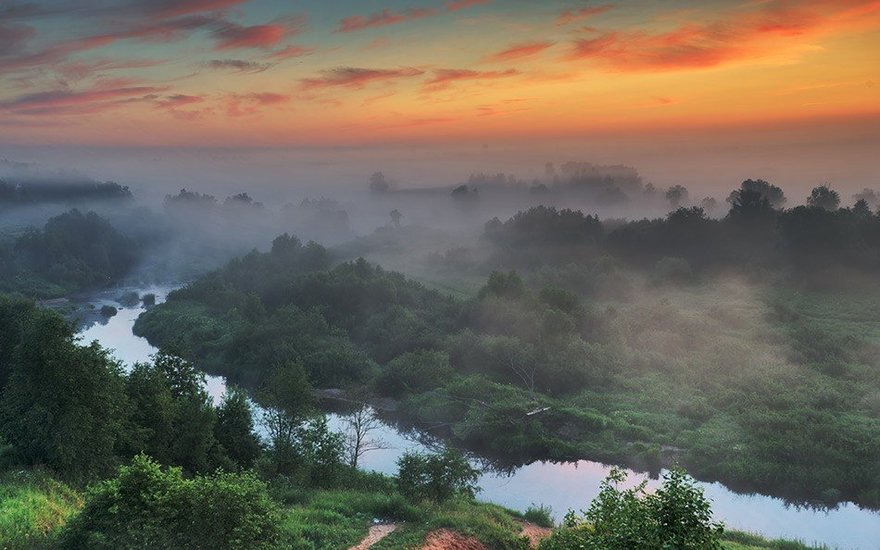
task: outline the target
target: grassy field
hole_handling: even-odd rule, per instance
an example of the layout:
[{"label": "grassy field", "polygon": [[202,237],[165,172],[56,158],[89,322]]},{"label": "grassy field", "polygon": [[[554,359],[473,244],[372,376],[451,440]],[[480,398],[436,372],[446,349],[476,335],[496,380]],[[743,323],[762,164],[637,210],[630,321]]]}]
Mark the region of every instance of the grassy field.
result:
[{"label": "grassy field", "polygon": [[0,477],[0,549],[36,548],[49,546],[53,535],[82,505],[82,499],[79,493],[41,471],[17,470],[3,473]]}]

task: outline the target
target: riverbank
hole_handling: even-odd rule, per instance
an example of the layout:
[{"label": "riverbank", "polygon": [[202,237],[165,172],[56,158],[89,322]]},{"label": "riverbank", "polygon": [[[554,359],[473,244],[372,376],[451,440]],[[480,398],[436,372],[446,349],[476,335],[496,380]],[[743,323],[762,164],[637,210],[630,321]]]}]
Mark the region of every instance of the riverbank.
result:
[{"label": "riverbank", "polygon": [[[312,550],[335,550],[353,547],[365,539],[372,526],[393,522],[397,527],[372,548],[390,550],[410,549],[416,547],[433,548],[427,541],[436,540],[438,533],[449,533],[487,549],[526,548],[520,537],[538,534],[529,540],[532,547],[549,530],[530,527],[523,515],[496,505],[456,500],[439,505],[412,505],[396,492],[392,479],[363,473],[358,476],[362,489],[301,491],[285,485],[272,486],[271,495],[283,506],[280,547],[299,548],[306,542]],[[83,504],[82,492],[67,485],[41,470],[16,470],[0,476],[0,548],[53,548],[68,521],[78,514]],[[771,540],[742,532],[726,532],[722,543],[724,550],[809,550],[818,548],[787,541]]]}]

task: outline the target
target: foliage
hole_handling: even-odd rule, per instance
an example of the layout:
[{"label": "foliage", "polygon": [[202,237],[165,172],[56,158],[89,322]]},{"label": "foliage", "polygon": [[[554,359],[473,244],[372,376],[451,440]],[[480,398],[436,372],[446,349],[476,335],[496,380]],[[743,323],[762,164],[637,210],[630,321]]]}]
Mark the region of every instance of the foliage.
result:
[{"label": "foliage", "polygon": [[668,548],[702,550],[721,549],[720,537],[723,532],[722,525],[712,522],[710,504],[683,471],[673,470],[665,474],[662,486],[654,493],[645,492],[645,481],[630,489],[622,489],[618,486],[625,481],[625,474],[620,470],[614,469],[602,484],[599,495],[580,519],[571,512],[567,514],[562,529],[540,544],[541,550],[552,550],[576,547],[610,550],[638,548],[662,550]]},{"label": "foliage", "polygon": [[119,279],[130,271],[138,261],[138,253],[134,243],[114,228],[110,223],[93,212],[85,214],[75,209],[52,218],[46,224],[43,230],[32,229],[18,239],[15,246],[16,255],[21,270],[32,273],[71,290],[87,288],[106,284]]},{"label": "foliage", "polygon": [[398,485],[402,493],[411,500],[420,500],[425,499],[435,502],[442,502],[454,497],[474,498],[478,488],[475,484],[480,472],[470,464],[464,455],[449,447],[439,453],[429,455],[406,452],[398,460]]},{"label": "foliage", "polygon": [[165,469],[144,455],[139,455],[127,466],[121,467],[117,477],[101,483],[89,490],[83,510],[67,527],[62,537],[62,548],[270,548],[279,540],[280,511],[268,494],[267,486],[250,473],[217,473],[207,477],[184,478],[180,469],[174,468]]},{"label": "foliage", "polygon": [[35,309],[23,325],[12,355],[12,366],[0,400],[0,432],[5,441],[12,445],[17,459],[24,464],[42,464],[73,477],[88,477],[108,471],[114,464],[118,441],[122,434],[128,406],[119,367],[97,343],[83,347],[76,345],[71,327],[56,313]]}]

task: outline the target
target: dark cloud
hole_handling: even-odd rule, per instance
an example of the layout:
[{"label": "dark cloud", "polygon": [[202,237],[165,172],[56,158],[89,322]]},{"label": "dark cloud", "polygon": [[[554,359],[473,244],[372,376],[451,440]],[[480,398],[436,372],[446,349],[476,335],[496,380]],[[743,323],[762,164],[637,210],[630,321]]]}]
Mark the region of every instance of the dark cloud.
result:
[{"label": "dark cloud", "polygon": [[219,59],[210,61],[206,64],[209,68],[217,70],[229,70],[242,73],[256,73],[265,71],[274,65],[270,63],[261,63],[253,61],[234,59]]}]

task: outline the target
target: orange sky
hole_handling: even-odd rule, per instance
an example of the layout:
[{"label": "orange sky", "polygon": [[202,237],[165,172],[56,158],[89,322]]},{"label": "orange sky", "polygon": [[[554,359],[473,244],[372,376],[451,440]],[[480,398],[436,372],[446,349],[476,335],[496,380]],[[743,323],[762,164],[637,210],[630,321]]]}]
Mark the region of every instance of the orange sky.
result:
[{"label": "orange sky", "polygon": [[874,119],[880,112],[880,1],[861,0],[690,2],[546,2],[485,0],[293,3],[258,0],[96,0],[71,9],[69,2],[46,0],[0,7],[0,143],[19,145],[281,147],[455,142],[464,139],[521,141],[620,134],[645,135],[670,129],[739,127],[785,121]]}]

